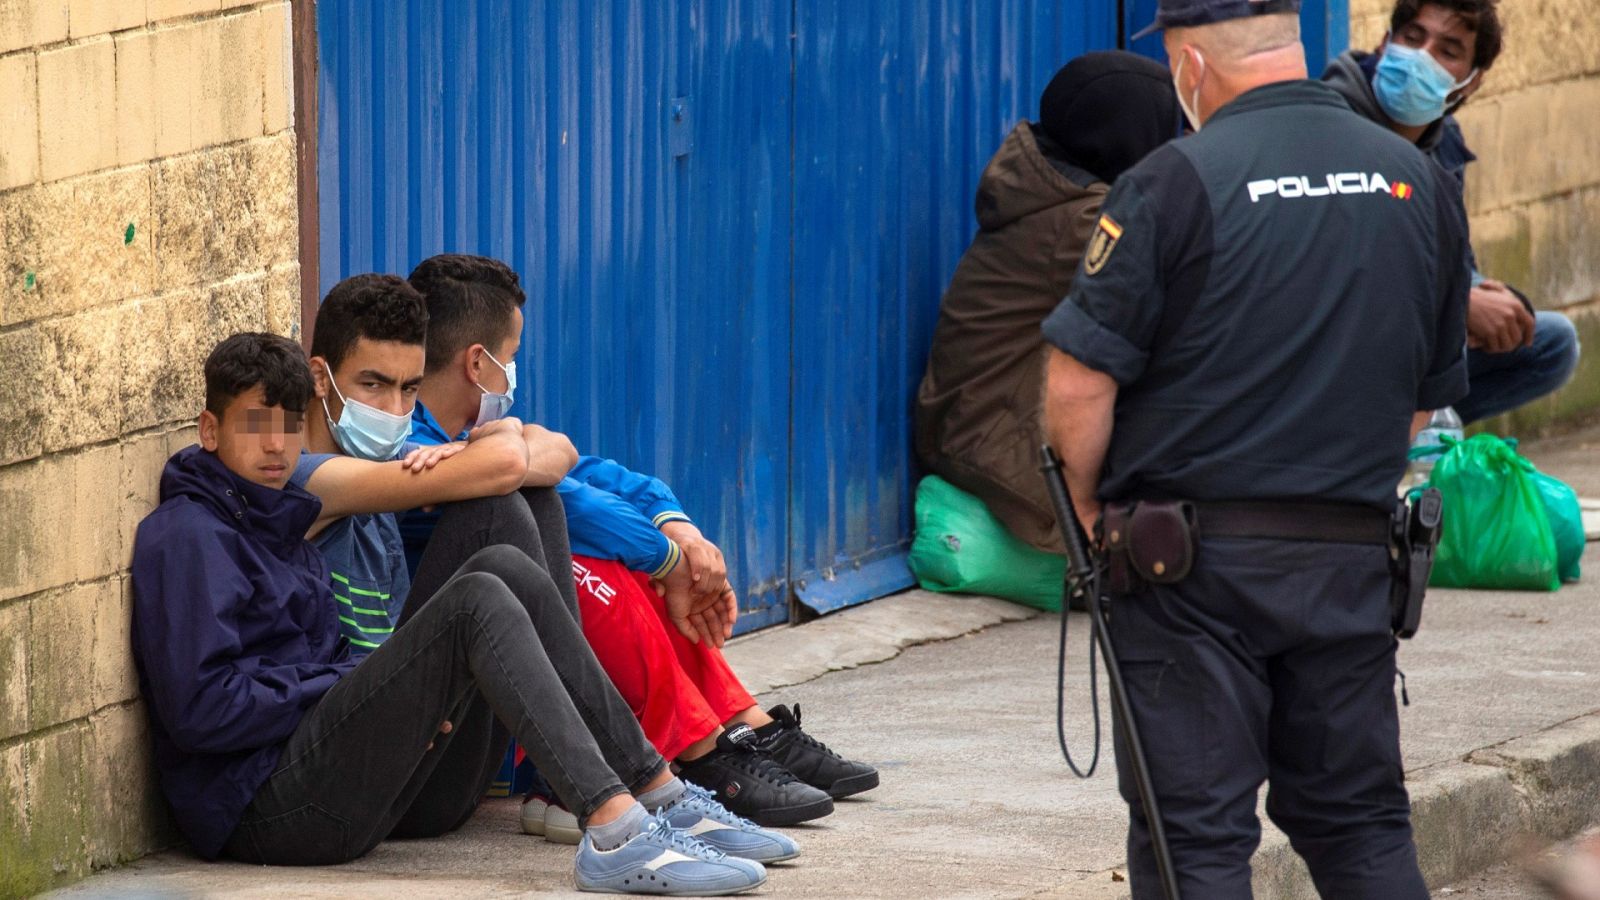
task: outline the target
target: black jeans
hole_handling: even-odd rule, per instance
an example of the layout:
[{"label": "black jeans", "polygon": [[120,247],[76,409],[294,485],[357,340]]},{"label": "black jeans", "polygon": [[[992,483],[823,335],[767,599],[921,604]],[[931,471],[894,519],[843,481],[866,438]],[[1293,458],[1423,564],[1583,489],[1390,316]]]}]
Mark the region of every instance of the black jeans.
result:
[{"label": "black jeans", "polygon": [[[1387,551],[1379,546],[1236,539],[1202,540],[1194,571],[1180,585],[1152,587],[1114,600],[1110,630],[1143,741],[1183,897],[1250,898],[1251,857],[1260,840],[1256,791],[1268,781],[1267,811],[1308,865],[1319,894],[1327,898],[1427,898],[1412,839],[1400,751],[1394,688],[1396,641],[1389,628]],[[1115,735],[1120,789],[1131,810],[1128,848],[1132,893],[1139,900],[1161,896],[1149,834],[1120,733]]]},{"label": "black jeans", "polygon": [[402,619],[402,623],[441,588],[471,555],[488,546],[503,544],[522,550],[537,566],[545,570],[557,587],[563,601],[575,619],[579,616],[565,513],[559,494],[553,487],[524,488],[510,494],[455,502],[442,507],[436,527],[419,561]]},{"label": "black jeans", "polygon": [[[575,621],[579,614],[572,572],[571,556],[564,509],[556,489],[527,487],[508,495],[460,501],[445,505],[420,559],[400,622],[404,624],[446,583],[473,554],[489,546],[507,545],[520,550],[550,577]],[[392,832],[393,837],[428,837],[456,829],[470,817],[501,766],[511,736],[507,727],[486,707],[480,704],[461,720],[452,720],[453,736],[449,750],[432,775],[434,788],[418,798]]]},{"label": "black jeans", "polygon": [[[267,864],[330,864],[357,858],[387,837],[432,837],[457,827],[470,816],[507,745],[496,719],[514,734],[564,801],[584,819],[611,796],[641,789],[665,767],[588,648],[577,621],[550,574],[520,548],[499,544],[477,551],[431,596],[414,588],[398,631],[310,710],[286,744],[276,770],[258,792],[223,851],[232,858]],[[461,504],[462,519],[493,513],[532,521],[527,502],[516,494],[486,502],[489,511]],[[450,543],[465,549],[486,532],[446,527],[454,509],[441,521],[438,565],[443,565]],[[416,585],[427,590],[434,567],[419,570]],[[448,736],[436,733],[446,719],[455,727]]]}]

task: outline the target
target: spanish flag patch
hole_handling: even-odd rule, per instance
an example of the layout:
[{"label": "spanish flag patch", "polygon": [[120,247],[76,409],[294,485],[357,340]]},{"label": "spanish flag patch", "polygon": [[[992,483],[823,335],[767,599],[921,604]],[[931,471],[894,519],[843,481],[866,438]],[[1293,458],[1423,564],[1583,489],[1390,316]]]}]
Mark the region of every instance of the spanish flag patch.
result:
[{"label": "spanish flag patch", "polygon": [[1103,214],[1098,221],[1096,229],[1088,244],[1085,254],[1085,272],[1093,276],[1103,268],[1123,233],[1123,229],[1108,215]]}]

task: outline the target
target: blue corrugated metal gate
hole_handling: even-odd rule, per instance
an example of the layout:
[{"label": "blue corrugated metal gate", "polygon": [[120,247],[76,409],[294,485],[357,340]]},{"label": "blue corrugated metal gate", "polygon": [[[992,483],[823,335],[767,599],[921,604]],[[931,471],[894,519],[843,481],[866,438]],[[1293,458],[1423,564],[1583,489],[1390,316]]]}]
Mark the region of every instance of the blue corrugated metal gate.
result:
[{"label": "blue corrugated metal gate", "polygon": [[945,285],[975,227],[971,202],[982,166],[1016,120],[1034,115],[1039,92],[1066,59],[1117,42],[1119,6],[1114,0],[612,0],[605,2],[510,0],[322,0],[318,5],[322,288],[359,271],[407,272],[421,258],[446,250],[500,256],[522,273],[529,295],[516,414],[568,433],[579,447],[665,478],[726,555],[742,598],[741,630],[784,621],[791,592],[819,611],[871,598],[911,583],[903,560],[911,532],[911,404]]},{"label": "blue corrugated metal gate", "polygon": [[789,5],[764,2],[531,3],[496,0],[439,4],[424,0],[323,3],[319,3],[320,143],[323,290],[345,275],[372,270],[405,273],[421,258],[447,249],[504,258],[522,274],[529,296],[515,413],[568,433],[583,452],[603,454],[665,478],[728,557],[752,628],[787,618],[790,390],[791,28]]},{"label": "blue corrugated metal gate", "polygon": [[976,227],[972,204],[978,176],[1006,133],[1019,119],[1036,117],[1038,95],[1063,62],[1088,50],[1116,45],[1115,4],[1092,2],[940,2],[831,2],[799,2],[794,55],[793,447],[791,462],[790,570],[798,596],[810,607],[826,611],[911,584],[904,560],[912,531],[911,401],[924,366],[941,295]]}]

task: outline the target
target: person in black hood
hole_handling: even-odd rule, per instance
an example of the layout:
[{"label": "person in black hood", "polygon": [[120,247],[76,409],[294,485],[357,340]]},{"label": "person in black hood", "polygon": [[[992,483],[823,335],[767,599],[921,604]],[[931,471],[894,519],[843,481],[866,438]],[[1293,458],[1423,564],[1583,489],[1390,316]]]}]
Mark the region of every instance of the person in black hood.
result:
[{"label": "person in black hood", "polygon": [[[1329,65],[1321,78],[1341,93],[1353,110],[1410,141],[1453,176],[1455,185],[1464,190],[1466,166],[1475,160],[1453,115],[1481,86],[1504,46],[1496,0],[1398,0],[1392,11],[1389,32],[1375,52],[1347,51]],[[1479,273],[1475,257],[1468,312],[1470,394],[1456,406],[1464,423],[1495,416],[1559,389],[1573,376],[1579,355],[1578,337],[1571,321],[1559,313],[1537,310],[1521,290]]]},{"label": "person in black hood", "polygon": [[1053,77],[1040,97],[1038,129],[1054,143],[1040,145],[1047,156],[1077,165],[1107,185],[1162,144],[1181,133],[1183,125],[1168,71],[1156,61],[1125,51],[1088,52],[1066,64]]},{"label": "person in black hood", "polygon": [[1111,181],[1176,134],[1182,122],[1168,69],[1151,60],[1122,50],[1086,54],[1069,62],[1055,75],[1041,96],[1039,121],[1017,123],[984,169],[975,201],[979,227],[946,292],[916,407],[916,449],[924,467],[980,498],[1014,535],[1044,550],[1064,553],[1034,454],[1042,438],[1039,428],[1044,350],[1039,324],[1068,292]]}]

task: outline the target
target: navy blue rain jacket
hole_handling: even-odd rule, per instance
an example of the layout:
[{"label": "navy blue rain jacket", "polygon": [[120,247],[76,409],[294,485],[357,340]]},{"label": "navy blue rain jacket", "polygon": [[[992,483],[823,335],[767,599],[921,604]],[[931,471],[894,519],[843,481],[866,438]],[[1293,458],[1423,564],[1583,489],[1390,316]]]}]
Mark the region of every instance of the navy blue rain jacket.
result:
[{"label": "navy blue rain jacket", "polygon": [[259,787],[273,771],[283,745],[306,713],[355,663],[338,637],[336,614],[323,558],[303,537],[320,512],[320,501],[297,487],[277,490],[251,483],[230,472],[214,454],[192,445],[169,459],[160,482],[161,504],[138,527],[132,566],[134,601],[132,637],[142,693],[147,703],[160,781],[180,828],[200,855],[216,858]]}]

